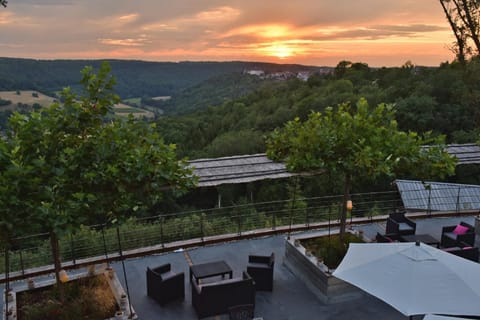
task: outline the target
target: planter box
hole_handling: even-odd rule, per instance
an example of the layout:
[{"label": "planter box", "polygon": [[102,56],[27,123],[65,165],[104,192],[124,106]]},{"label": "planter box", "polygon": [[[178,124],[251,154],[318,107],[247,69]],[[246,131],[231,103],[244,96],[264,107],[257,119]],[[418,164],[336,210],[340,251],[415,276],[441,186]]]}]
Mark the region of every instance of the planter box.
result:
[{"label": "planter box", "polygon": [[[138,318],[133,308],[130,307],[126,294],[114,270],[102,268],[98,270],[94,270],[93,274],[99,276],[105,276],[121,312],[118,312],[105,320],[119,320],[136,319]],[[13,320],[17,319],[17,294],[26,291],[30,290],[33,288],[41,288],[55,285],[55,279],[51,279],[35,283],[32,281],[27,281],[27,284],[13,288],[11,290],[8,294],[8,316],[7,313],[5,299],[6,292],[4,291],[2,298],[4,302],[2,317],[3,320]],[[68,281],[74,281],[78,279],[92,275],[91,271],[89,272],[84,272],[75,274],[70,276]],[[132,313],[129,312],[131,308]]]},{"label": "planter box", "polygon": [[[364,296],[364,292],[356,287],[349,284],[331,275],[333,271],[312,255],[307,255],[305,248],[300,244],[300,240],[304,239],[318,237],[310,235],[295,237],[285,240],[285,256],[284,263],[288,269],[308,287],[319,299],[325,303],[333,303],[346,301],[359,298]],[[320,234],[317,236],[325,236],[325,234]]]}]

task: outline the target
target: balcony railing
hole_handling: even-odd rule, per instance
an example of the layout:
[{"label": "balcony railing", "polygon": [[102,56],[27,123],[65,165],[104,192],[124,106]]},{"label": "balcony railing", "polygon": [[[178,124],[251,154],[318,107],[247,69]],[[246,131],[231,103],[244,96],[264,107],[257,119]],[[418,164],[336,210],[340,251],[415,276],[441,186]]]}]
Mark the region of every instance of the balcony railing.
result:
[{"label": "balcony railing", "polygon": [[[278,233],[285,233],[322,227],[329,228],[338,224],[343,205],[343,196],[327,196],[329,197],[300,198],[278,201],[245,204],[219,208],[165,214],[143,219],[131,219],[124,224],[117,227],[102,225],[83,227],[76,233],[60,238],[61,261],[64,268],[73,268],[88,264],[117,260],[127,257],[147,255],[156,252],[163,252],[211,243]],[[53,261],[48,234],[38,234],[13,239],[9,247],[4,249],[0,259],[0,283],[6,280],[5,274],[7,269],[14,280],[34,275],[51,272]],[[397,191],[354,194],[351,197],[354,207],[348,218],[350,223],[357,220],[368,221],[394,211],[403,209],[403,204]],[[445,200],[429,198],[430,203]]]}]

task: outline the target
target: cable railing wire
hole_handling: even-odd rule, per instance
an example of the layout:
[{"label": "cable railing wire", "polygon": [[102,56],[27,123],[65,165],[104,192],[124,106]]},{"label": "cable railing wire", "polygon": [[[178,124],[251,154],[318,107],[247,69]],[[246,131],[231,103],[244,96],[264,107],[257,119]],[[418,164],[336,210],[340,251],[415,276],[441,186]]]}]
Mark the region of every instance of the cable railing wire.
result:
[{"label": "cable railing wire", "polygon": [[[200,238],[199,245],[208,237],[225,235],[240,236],[248,232],[253,233],[257,230],[269,230],[273,232],[279,229],[289,232],[293,226],[307,229],[320,223],[326,223],[330,229],[332,224],[339,224],[343,202],[342,196],[329,196],[306,198],[298,197],[286,200],[279,200],[267,202],[241,204],[218,208],[173,212],[145,218],[132,218],[117,229],[104,224],[81,228],[78,232],[60,239],[61,261],[75,266],[80,260],[95,257],[102,257],[108,262],[118,257],[120,247],[124,251],[156,246],[164,247],[170,243]],[[13,239],[8,262],[10,272],[20,272],[24,274],[26,270],[54,263],[47,234],[38,234]],[[376,216],[386,214],[403,208],[402,199],[397,191],[351,194],[354,205],[349,218],[351,223],[354,217],[362,217],[372,219]],[[415,190],[410,190],[411,199],[432,204],[419,209],[429,212],[433,209],[433,204],[452,205],[452,200],[439,197],[436,192],[429,192],[430,198],[414,197]],[[455,189],[457,213],[465,209],[461,201],[472,198]],[[5,273],[5,256],[0,256],[0,274]],[[480,207],[480,201],[471,203],[471,207]]]}]

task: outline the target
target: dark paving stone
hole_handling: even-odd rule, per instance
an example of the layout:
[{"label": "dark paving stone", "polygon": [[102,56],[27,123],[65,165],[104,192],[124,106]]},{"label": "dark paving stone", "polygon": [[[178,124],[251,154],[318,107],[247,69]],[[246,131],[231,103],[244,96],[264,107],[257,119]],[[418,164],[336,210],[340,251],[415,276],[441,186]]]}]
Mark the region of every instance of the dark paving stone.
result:
[{"label": "dark paving stone", "polygon": [[[230,265],[233,271],[234,277],[240,277],[242,271],[246,269],[248,254],[268,255],[273,251],[276,257],[274,273],[274,287],[273,292],[257,292],[256,298],[255,316],[268,320],[302,320],[317,319],[334,320],[409,319],[377,298],[366,294],[358,299],[332,304],[324,304],[309,291],[307,287],[292,274],[283,264],[285,235],[247,240],[191,249],[187,252],[193,263],[200,263],[219,260],[224,260]],[[125,268],[131,300],[140,320],[168,319],[189,320],[198,318],[191,304],[191,287],[189,281],[189,266],[184,252],[175,252],[167,254],[155,255],[124,261]],[[164,306],[160,305],[146,295],[146,277],[145,273],[147,266],[154,267],[166,263],[171,263],[173,271],[185,273],[185,300],[173,302]],[[456,224],[461,221],[474,224],[474,217],[455,217],[451,218],[434,218],[417,220],[417,234],[427,233],[440,240],[442,226]],[[363,231],[366,237],[374,239],[377,232],[384,233],[385,223],[374,223],[355,227]],[[118,262],[112,265],[124,287],[126,287],[122,263]],[[204,319],[228,319],[227,315],[222,315]],[[0,309],[3,308],[3,301],[0,301]]]}]

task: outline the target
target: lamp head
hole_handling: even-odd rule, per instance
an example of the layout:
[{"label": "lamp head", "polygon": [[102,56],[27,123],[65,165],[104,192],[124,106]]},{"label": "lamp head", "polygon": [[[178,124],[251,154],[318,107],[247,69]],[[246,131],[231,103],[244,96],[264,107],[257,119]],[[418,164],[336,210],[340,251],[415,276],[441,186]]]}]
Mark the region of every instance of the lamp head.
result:
[{"label": "lamp head", "polygon": [[59,280],[63,283],[67,282],[69,279],[68,275],[64,269],[62,269],[59,273]]},{"label": "lamp head", "polygon": [[351,200],[347,200],[346,204],[346,208],[349,212],[350,211],[353,209],[353,204]]}]

